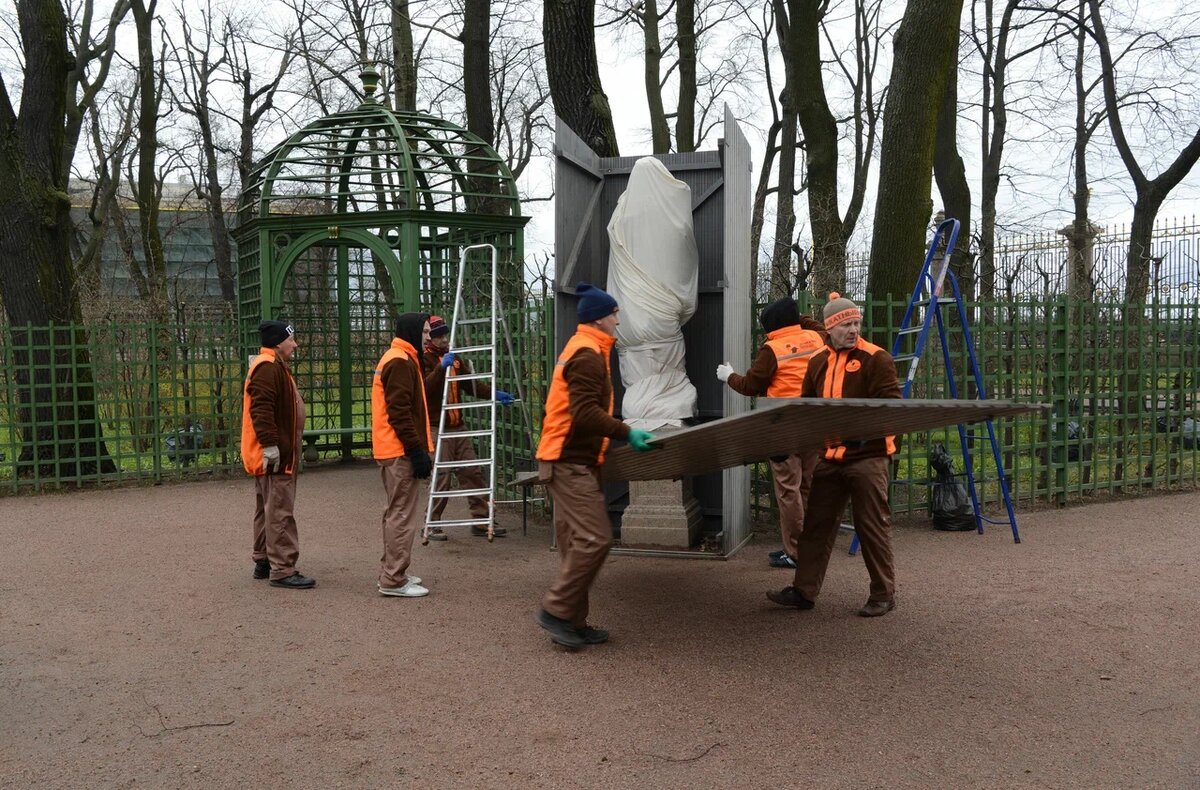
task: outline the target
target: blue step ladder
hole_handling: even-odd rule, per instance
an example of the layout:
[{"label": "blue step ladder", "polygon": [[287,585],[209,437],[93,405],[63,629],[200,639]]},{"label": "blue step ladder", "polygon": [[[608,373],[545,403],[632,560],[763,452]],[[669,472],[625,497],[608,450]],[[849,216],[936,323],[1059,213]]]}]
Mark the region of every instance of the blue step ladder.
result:
[{"label": "blue step ladder", "polygon": [[[899,374],[907,364],[907,372],[902,381],[902,397],[909,398],[920,360],[926,346],[931,327],[936,323],[947,377],[950,399],[960,399],[948,342],[946,322],[942,314],[943,307],[955,306],[979,401],[987,397],[960,289],[950,264],[960,228],[959,220],[947,219],[938,226],[925,258],[922,268],[891,350]],[[968,433],[966,424],[957,424],[966,478],[978,534],[984,534],[984,524],[1009,524],[1015,543],[1020,543],[1020,536],[992,419],[986,419],[987,434]],[[991,519],[982,515],[972,462],[971,441],[985,439],[989,440],[1008,517],[1007,521]],[[901,353],[905,340],[915,335],[915,342],[910,352]],[[855,555],[860,541],[855,534],[849,553]],[[950,296],[944,295],[946,282],[950,287]]]}]

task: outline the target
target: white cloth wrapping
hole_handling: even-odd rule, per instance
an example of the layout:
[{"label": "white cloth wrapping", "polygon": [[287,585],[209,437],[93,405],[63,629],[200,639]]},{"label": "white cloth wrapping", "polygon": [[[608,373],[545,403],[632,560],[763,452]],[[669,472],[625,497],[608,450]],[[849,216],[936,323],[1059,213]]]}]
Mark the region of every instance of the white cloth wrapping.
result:
[{"label": "white cloth wrapping", "polygon": [[627,189],[620,198],[607,228],[610,242],[607,290],[621,306],[617,334],[621,376],[625,389],[621,412],[626,423],[650,431],[665,425],[678,426],[696,413],[697,393],[685,372],[685,348],[681,328],[695,313],[698,287],[698,253],[693,230],[691,190],[685,183],[674,178],[659,160],[645,156],[634,164]]}]

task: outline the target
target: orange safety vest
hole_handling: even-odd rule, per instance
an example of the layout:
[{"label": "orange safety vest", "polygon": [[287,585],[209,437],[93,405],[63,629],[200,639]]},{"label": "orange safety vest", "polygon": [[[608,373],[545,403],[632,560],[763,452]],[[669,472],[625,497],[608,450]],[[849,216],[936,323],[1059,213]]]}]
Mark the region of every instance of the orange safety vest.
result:
[{"label": "orange safety vest", "polygon": [[[241,444],[241,454],[245,470],[250,474],[256,476],[263,476],[263,448],[253,428],[250,412],[250,397],[248,389],[252,374],[260,364],[276,362],[276,349],[263,347],[251,362],[244,382],[243,393]],[[283,474],[292,474],[294,470],[295,451],[290,459],[280,459],[285,463]],[[295,381],[290,372],[285,370],[293,390],[295,390]],[[291,396],[295,399],[295,391]],[[293,432],[296,426],[292,426]]]},{"label": "orange safety vest", "polygon": [[[852,375],[861,370],[863,363],[884,349],[859,337],[852,349],[836,350],[831,347],[824,374],[824,380],[821,384],[821,396],[830,399],[843,397],[845,378],[848,373]],[[846,445],[839,443],[826,448],[823,455],[826,460],[835,461],[843,461],[847,451]],[[897,452],[896,435],[887,435],[885,439],[885,452],[889,457]]]},{"label": "orange safety vest", "polygon": [[446,405],[460,403],[459,390],[459,385],[454,379],[461,367],[461,361],[456,359],[446,372],[446,376],[450,381],[446,401],[443,405],[443,409],[446,410],[446,427],[451,428],[460,427],[463,423],[462,409],[446,409]]},{"label": "orange safety vest", "polygon": [[[421,364],[419,356],[411,344],[400,338],[394,338],[390,347],[383,355],[375,368],[372,387],[372,449],[374,458],[383,460],[405,456],[405,449],[388,420],[387,405],[381,375],[385,366],[394,359],[408,357],[416,366],[418,373],[418,389],[427,415],[428,410],[421,373]],[[417,426],[418,430],[424,430],[426,434],[426,444],[430,452],[434,450],[428,428],[428,418],[417,421],[423,424]]]},{"label": "orange safety vest", "polygon": [[[580,349],[589,349],[601,355],[604,361],[606,373],[611,378],[610,353],[616,338],[589,325],[580,324],[575,335],[570,338],[556,362],[546,403],[541,436],[535,458],[544,461],[554,461],[559,459],[572,426],[569,410],[569,400],[568,385],[562,373],[566,364]],[[606,436],[602,441],[599,455],[596,464],[601,464],[610,441]],[[612,415],[614,404],[614,394],[610,387],[608,414]]]},{"label": "orange safety vest", "polygon": [[801,396],[803,383],[810,359],[826,345],[819,332],[804,329],[798,325],[792,325],[770,332],[767,336],[766,345],[771,348],[775,355],[777,363],[777,370],[767,389],[766,396],[776,398],[793,398]]}]

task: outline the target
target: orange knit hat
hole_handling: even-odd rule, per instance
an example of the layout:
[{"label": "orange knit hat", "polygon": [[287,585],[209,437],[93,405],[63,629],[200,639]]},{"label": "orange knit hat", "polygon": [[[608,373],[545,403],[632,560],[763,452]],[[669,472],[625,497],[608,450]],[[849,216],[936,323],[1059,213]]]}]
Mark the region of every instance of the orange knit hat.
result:
[{"label": "orange knit hat", "polygon": [[859,308],[850,299],[843,297],[837,292],[830,292],[828,301],[823,311],[825,329],[830,329],[847,320],[857,319],[861,320],[862,314]]}]

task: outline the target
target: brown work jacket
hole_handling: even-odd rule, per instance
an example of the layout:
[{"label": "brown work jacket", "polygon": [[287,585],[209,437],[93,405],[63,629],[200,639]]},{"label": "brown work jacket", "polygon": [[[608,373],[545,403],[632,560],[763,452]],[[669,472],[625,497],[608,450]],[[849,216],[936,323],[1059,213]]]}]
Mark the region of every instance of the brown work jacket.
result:
[{"label": "brown work jacket", "polygon": [[[804,381],[802,393],[804,397],[831,398],[902,398],[901,391],[893,359],[887,351],[859,337],[854,348],[838,351],[828,346],[816,354],[810,362]],[[888,436],[864,441],[835,442],[826,447],[822,457],[827,461],[844,462],[871,457],[892,456],[898,449],[897,436]]]},{"label": "brown work jacket", "polygon": [[535,456],[541,461],[557,461],[595,466],[601,464],[611,438],[627,439],[630,426],[612,417],[614,398],[609,357],[615,338],[587,324],[580,324],[556,362],[547,399],[541,439]]},{"label": "brown work jacket", "polygon": [[801,316],[800,324],[783,327],[768,334],[747,374],[731,374],[727,383],[735,391],[746,396],[789,397],[800,397],[804,378],[811,358],[826,346],[823,326],[809,316]]},{"label": "brown work jacket", "polygon": [[262,468],[262,452],[265,447],[278,446],[281,460],[279,474],[294,474],[296,439],[298,432],[296,408],[297,392],[294,380],[285,362],[279,358],[275,349],[263,347],[252,362],[244,384],[243,399],[243,417],[241,435],[241,453],[244,467],[249,474],[256,476],[277,473]]}]

